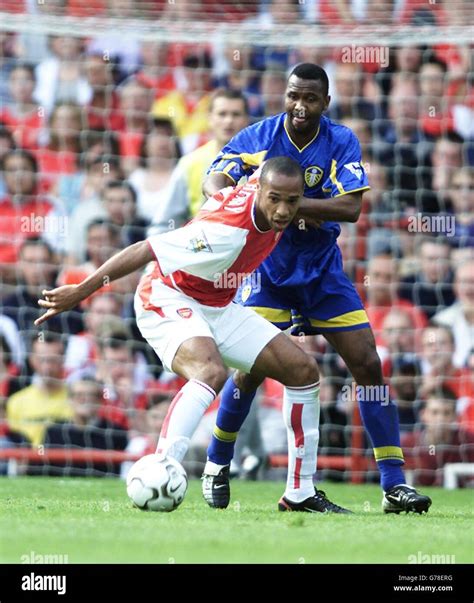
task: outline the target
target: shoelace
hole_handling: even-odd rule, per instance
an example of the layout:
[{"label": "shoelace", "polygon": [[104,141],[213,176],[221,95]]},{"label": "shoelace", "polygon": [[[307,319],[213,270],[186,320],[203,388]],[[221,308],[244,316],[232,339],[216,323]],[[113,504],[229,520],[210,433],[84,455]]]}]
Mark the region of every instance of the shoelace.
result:
[{"label": "shoelace", "polygon": [[330,501],[327,497],[325,492],[317,489],[315,489],[315,496],[322,501],[325,507],[329,509],[333,509],[344,510],[343,508],[336,504]]}]

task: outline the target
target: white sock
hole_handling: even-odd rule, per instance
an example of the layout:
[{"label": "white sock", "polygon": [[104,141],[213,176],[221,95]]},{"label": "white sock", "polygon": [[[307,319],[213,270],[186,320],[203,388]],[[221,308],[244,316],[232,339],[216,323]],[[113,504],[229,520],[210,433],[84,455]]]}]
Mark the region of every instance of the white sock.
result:
[{"label": "white sock", "polygon": [[288,448],[288,470],[286,490],[284,496],[292,502],[300,502],[314,495],[313,477],[316,471],[318,442],[319,442],[319,417],[320,413],[319,394],[319,382],[302,387],[284,387],[283,410],[285,424],[287,428]]},{"label": "white sock", "polygon": [[189,447],[189,442],[205,412],[217,395],[212,388],[206,384],[196,379],[192,379],[183,386],[173,399],[163,424],[157,448],[157,453],[171,456],[181,463]]}]

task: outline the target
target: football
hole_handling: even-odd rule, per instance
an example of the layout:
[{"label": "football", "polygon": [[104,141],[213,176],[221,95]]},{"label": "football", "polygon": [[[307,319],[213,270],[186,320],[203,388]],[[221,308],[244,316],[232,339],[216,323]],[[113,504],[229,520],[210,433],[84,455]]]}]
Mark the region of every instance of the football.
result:
[{"label": "football", "polygon": [[173,458],[155,454],[150,454],[139,459],[131,468],[127,476],[127,494],[135,506],[141,509],[162,512],[170,512],[177,508],[183,500],[187,489],[187,475],[181,464]]}]

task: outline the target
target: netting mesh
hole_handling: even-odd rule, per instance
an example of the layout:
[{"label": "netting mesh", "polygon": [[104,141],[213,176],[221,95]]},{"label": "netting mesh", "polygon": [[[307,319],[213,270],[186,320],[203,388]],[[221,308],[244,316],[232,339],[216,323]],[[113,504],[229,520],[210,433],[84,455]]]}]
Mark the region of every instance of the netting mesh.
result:
[{"label": "netting mesh", "polygon": [[[428,3],[411,0],[234,2],[220,1],[13,1],[3,0],[0,15],[0,399],[0,472],[79,475],[121,474],[129,461],[153,450],[171,399],[184,381],[162,370],[160,361],[140,335],[134,320],[133,296],[140,274],[134,274],[104,288],[80,307],[51,320],[40,331],[32,324],[39,314],[37,300],[42,288],[79,282],[114,252],[153,233],[177,227],[194,215],[203,200],[200,188],[204,171],[231,133],[208,117],[214,90],[224,87],[243,92],[250,116],[230,127],[236,129],[282,111],[288,71],[298,62],[316,62],[328,72],[332,100],[326,115],[352,129],[360,141],[371,190],[365,194],[359,222],[343,224],[339,242],[346,270],[366,304],[386,379],[397,402],[408,464],[417,483],[442,483],[444,465],[474,460],[473,250],[474,240],[474,114],[472,37],[473,3],[466,1]],[[323,377],[319,471],[327,479],[375,480],[375,463],[351,395],[353,379],[340,357],[322,336],[297,341],[319,361]],[[281,415],[281,387],[267,381],[238,441],[236,471],[247,477],[280,475],[278,467],[285,465],[286,434]],[[188,469],[200,473],[215,416],[215,405],[207,414],[194,438]],[[180,175],[181,157],[208,145],[199,176],[192,181]],[[435,415],[442,407],[444,428],[438,427]]]}]

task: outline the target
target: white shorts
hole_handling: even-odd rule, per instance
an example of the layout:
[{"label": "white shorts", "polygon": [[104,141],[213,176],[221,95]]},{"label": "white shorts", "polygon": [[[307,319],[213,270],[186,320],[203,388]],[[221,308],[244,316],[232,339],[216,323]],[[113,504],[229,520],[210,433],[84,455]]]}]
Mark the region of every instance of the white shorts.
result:
[{"label": "white shorts", "polygon": [[257,357],[266,345],[282,331],[257,314],[252,309],[232,303],[225,307],[214,307],[202,305],[192,298],[155,280],[153,286],[153,300],[159,299],[159,312],[155,310],[145,310],[138,294],[135,295],[134,303],[138,328],[160,359],[165,369],[171,371],[172,363],[178,349],[183,342],[194,337],[209,337],[214,339],[224,362],[227,366],[249,373]]}]

